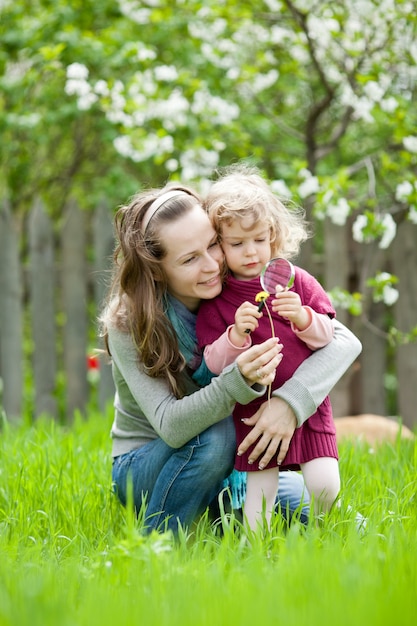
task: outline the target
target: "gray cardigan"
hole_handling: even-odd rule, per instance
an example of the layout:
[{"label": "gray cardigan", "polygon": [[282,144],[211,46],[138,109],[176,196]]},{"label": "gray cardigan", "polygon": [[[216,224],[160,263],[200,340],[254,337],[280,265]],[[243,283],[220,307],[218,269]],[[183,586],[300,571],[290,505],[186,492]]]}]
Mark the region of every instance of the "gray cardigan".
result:
[{"label": "gray cardigan", "polygon": [[[228,366],[204,388],[199,388],[188,375],[184,373],[188,395],[180,399],[174,397],[164,379],[148,377],[138,360],[137,352],[129,334],[110,327],[108,331],[114,381],[116,389],[115,400],[115,416],[111,431],[113,442],[113,456],[120,456],[160,436],[170,447],[178,448],[210,426],[230,415],[236,402],[246,404],[265,393],[265,387],[257,384],[251,387],[245,382],[235,362]],[[326,347],[315,352],[301,364],[292,377],[279,389],[273,392],[273,396],[279,396],[291,406],[297,418],[298,427],[315,412],[321,402],[359,354],[361,350],[361,342],[343,325],[336,320],[334,338]]]}]

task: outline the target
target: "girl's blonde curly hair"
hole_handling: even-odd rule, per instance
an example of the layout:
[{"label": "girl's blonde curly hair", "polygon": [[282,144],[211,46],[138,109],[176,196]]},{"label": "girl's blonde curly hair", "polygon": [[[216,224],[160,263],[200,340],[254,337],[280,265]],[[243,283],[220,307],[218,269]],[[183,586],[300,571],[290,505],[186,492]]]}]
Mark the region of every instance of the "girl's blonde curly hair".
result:
[{"label": "girl's blonde curly hair", "polygon": [[230,225],[234,220],[251,217],[254,224],[259,221],[269,225],[272,256],[278,256],[289,259],[297,256],[301,245],[309,236],[304,210],[281,200],[275,194],[261,174],[258,168],[240,163],[221,170],[219,178],[213,183],[204,202],[205,207],[215,228],[221,240],[223,223]]}]

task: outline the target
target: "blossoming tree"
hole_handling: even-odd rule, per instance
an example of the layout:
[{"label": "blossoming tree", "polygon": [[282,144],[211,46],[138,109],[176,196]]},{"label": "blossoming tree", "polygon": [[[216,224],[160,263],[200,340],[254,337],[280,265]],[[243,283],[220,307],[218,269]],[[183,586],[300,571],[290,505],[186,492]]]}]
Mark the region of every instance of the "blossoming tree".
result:
[{"label": "blossoming tree", "polygon": [[364,343],[360,372],[343,392],[338,411],[398,412],[409,425],[414,423],[417,387],[408,381],[417,379],[416,273],[417,213],[417,115],[415,104],[417,73],[417,16],[410,0],[343,0],[339,2],[296,0],[213,1],[108,0],[79,4],[57,0],[52,11],[48,1],[35,0],[22,16],[23,0],[1,3],[6,46],[0,56],[5,92],[1,112],[8,142],[1,147],[5,175],[0,184],[17,212],[25,209],[33,193],[42,193],[55,216],[69,191],[89,208],[103,192],[116,205],[125,200],[140,184],[159,184],[169,178],[200,185],[203,192],[217,167],[244,158],[260,166],[278,193],[305,207],[316,236],[305,246],[299,262],[320,277],[333,298],[340,318],[354,327]]}]

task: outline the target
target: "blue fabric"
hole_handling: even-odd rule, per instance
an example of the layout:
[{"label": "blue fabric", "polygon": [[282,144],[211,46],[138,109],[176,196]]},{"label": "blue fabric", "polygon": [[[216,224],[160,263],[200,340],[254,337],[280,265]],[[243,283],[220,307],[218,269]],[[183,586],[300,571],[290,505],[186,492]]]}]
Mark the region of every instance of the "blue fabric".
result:
[{"label": "blue fabric", "polygon": [[189,368],[193,371],[192,378],[199,386],[203,387],[210,383],[214,375],[207,367],[201,351],[197,345],[196,336],[196,315],[188,310],[184,305],[169,294],[166,294],[165,303],[165,311],[175,331],[178,340],[180,352],[184,357]]},{"label": "blue fabric", "polygon": [[230,475],[223,481],[222,489],[225,489],[230,491],[232,503],[233,508],[237,509],[242,508],[245,500],[246,493],[246,489],[247,473],[238,471],[234,469]]}]

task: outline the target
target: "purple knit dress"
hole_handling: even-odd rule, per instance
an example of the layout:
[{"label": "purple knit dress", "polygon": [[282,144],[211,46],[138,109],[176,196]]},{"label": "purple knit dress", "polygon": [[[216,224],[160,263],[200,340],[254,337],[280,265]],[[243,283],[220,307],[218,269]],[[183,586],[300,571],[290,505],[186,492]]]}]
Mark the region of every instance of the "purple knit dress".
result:
[{"label": "purple knit dress", "polygon": [[[248,281],[239,281],[229,275],[222,293],[214,299],[202,302],[197,319],[197,339],[202,348],[215,340],[233,323],[236,309],[245,301],[255,302],[255,295],[262,290],[259,278]],[[330,400],[327,396],[318,409],[303,425],[295,431],[281,469],[299,469],[299,465],[315,458],[324,457],[338,458],[335,428]],[[275,334],[283,345],[283,358],[277,369],[276,376],[272,386],[273,390],[278,388],[291,377],[298,367],[312,352],[302,340],[293,332],[289,321],[274,313],[270,310],[274,324]],[[331,317],[335,317],[335,312],[327,295],[322,287],[314,277],[301,268],[297,267],[294,284],[291,289],[299,294],[303,305],[308,305],[317,312],[327,314]],[[247,405],[236,404],[233,415],[238,446],[253,427],[244,425],[240,420],[245,417],[251,417],[267,399],[267,392],[262,398],[258,398]],[[271,327],[266,309],[259,322],[259,326],[252,334],[252,344],[258,344],[271,337]],[[245,454],[235,459],[235,468],[240,471],[258,471],[257,463],[249,465],[248,459],[254,444]],[[276,467],[276,457],[273,458],[266,468]]]}]

